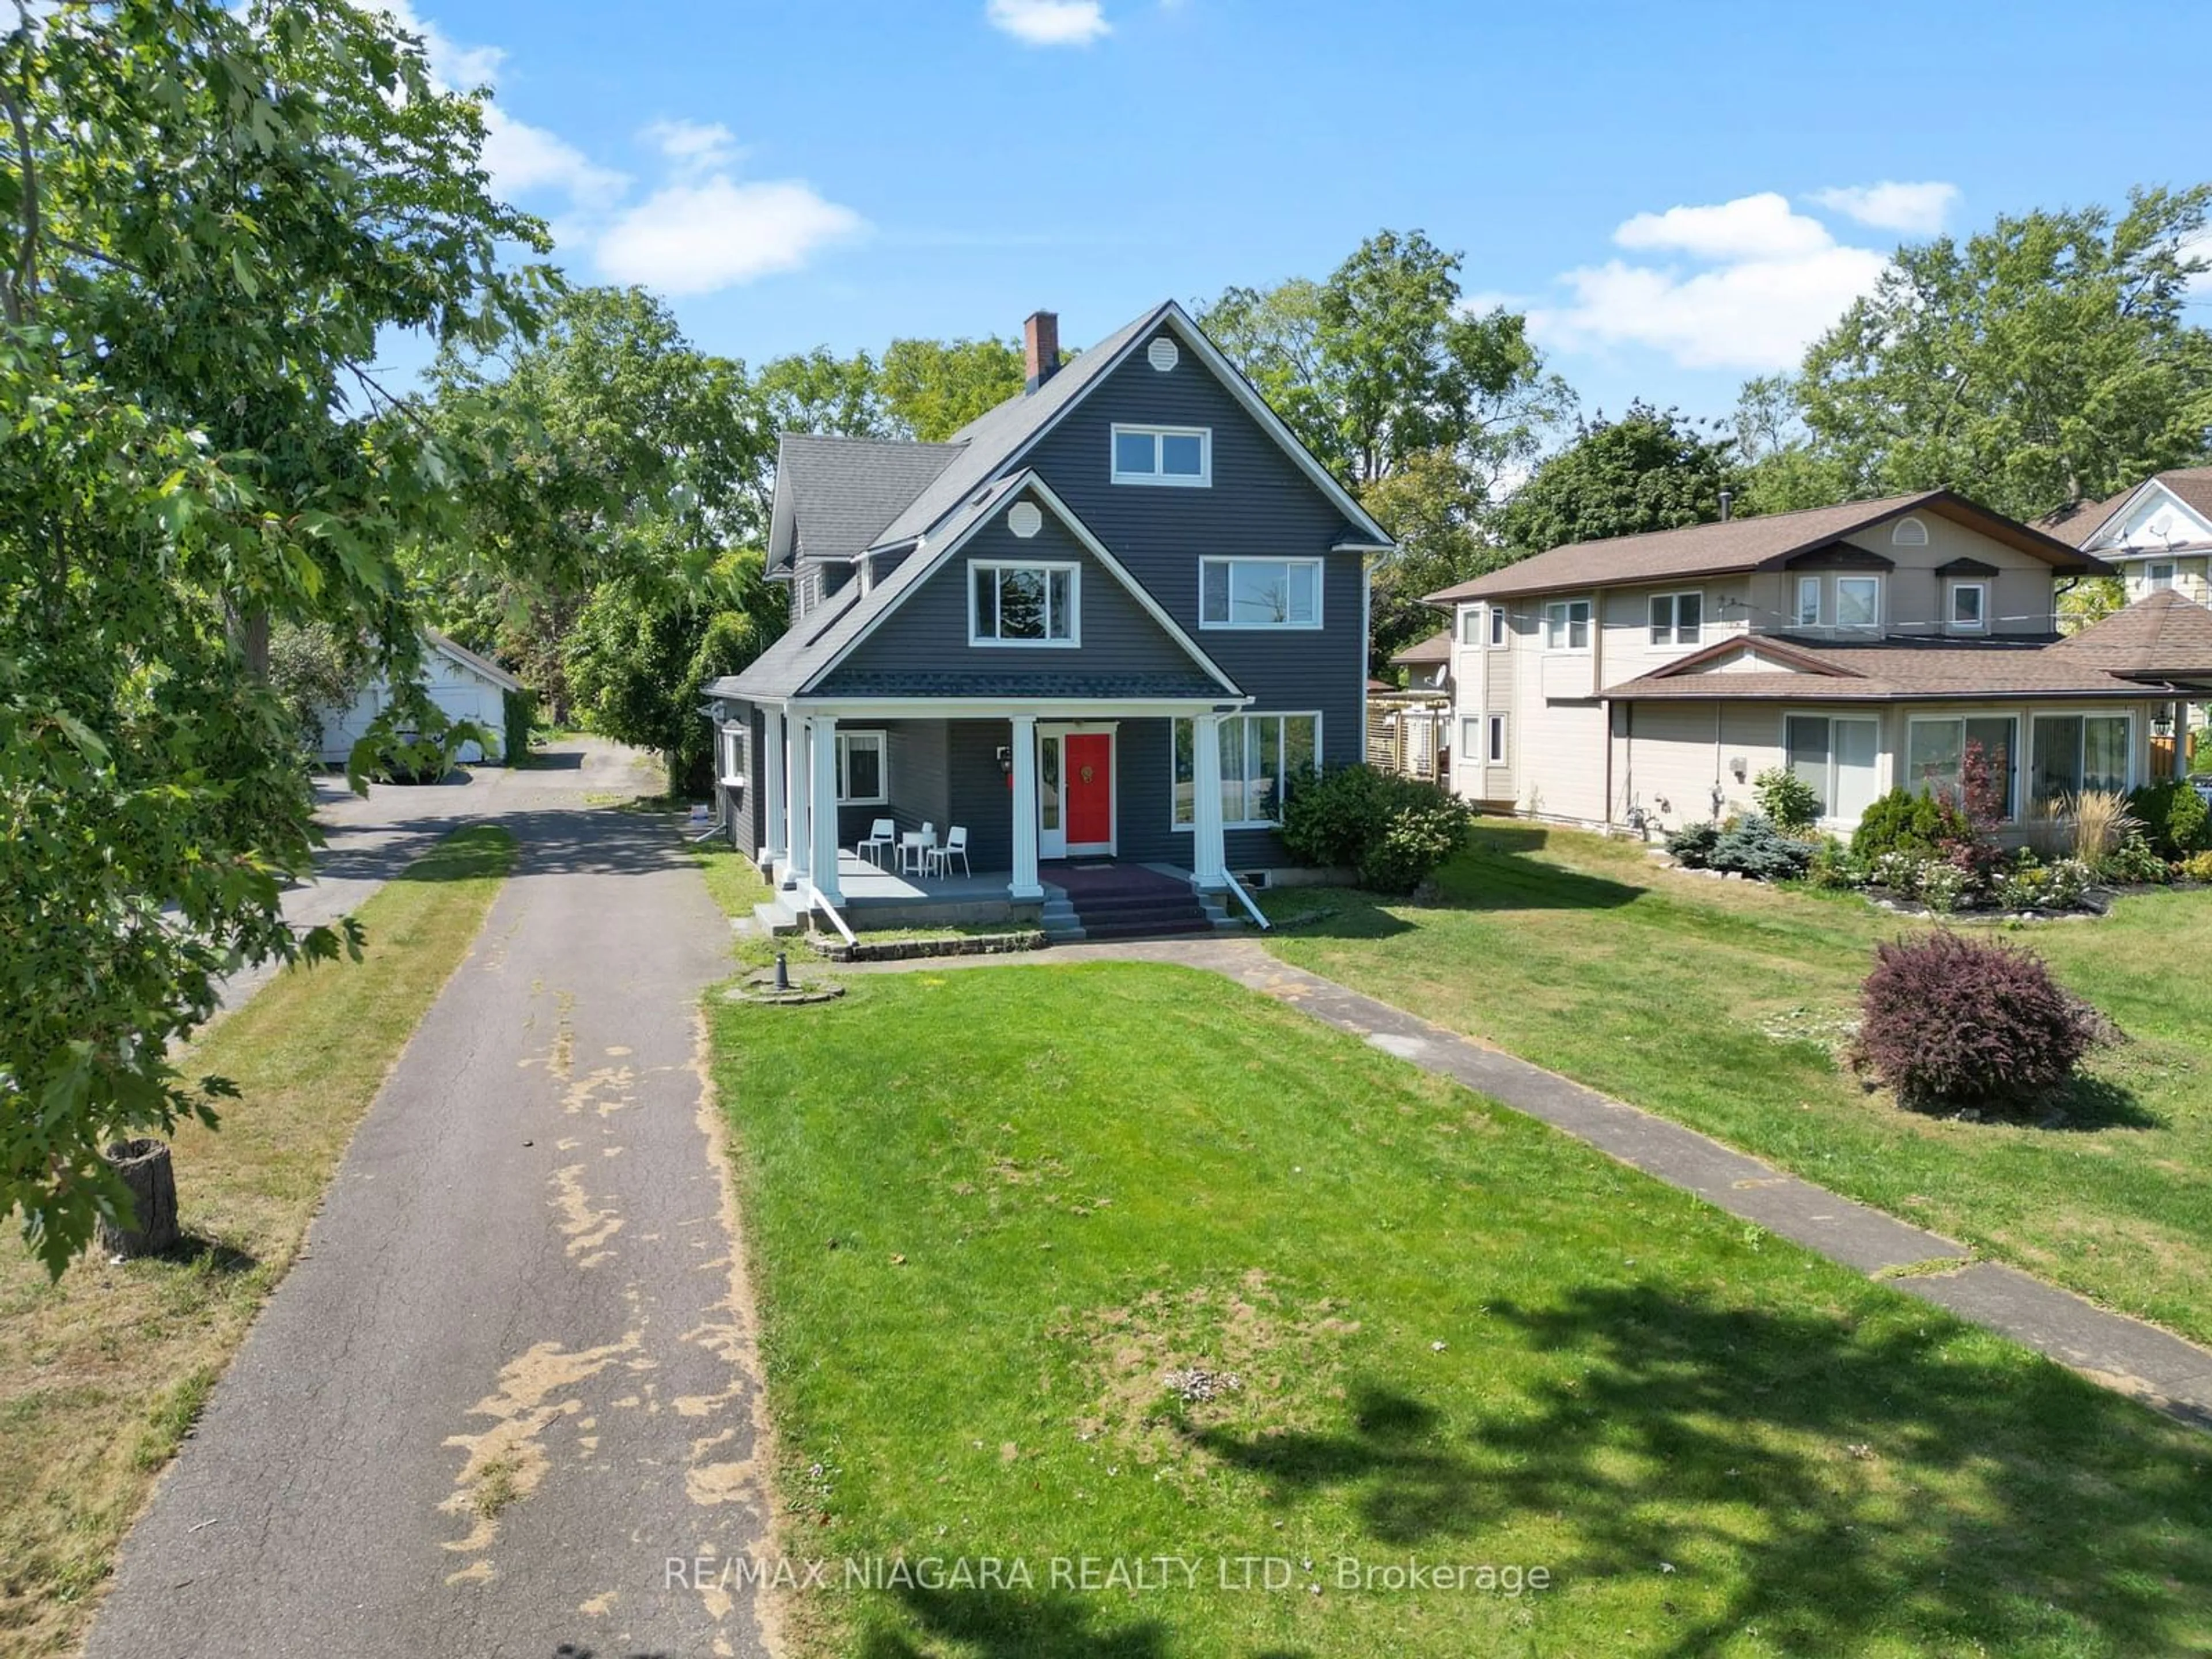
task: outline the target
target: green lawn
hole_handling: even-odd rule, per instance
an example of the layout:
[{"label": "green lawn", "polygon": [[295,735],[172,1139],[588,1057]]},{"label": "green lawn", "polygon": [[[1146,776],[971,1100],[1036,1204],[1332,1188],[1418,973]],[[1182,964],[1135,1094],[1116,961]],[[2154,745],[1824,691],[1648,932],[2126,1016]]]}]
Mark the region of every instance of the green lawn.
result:
[{"label": "green lawn", "polygon": [[1364,894],[1290,890],[1267,896],[1277,914],[1332,907],[1334,913],[1269,939],[1278,956],[1767,1158],[1793,1171],[2201,1340],[2212,1340],[2212,891],[2164,892],[2124,899],[2108,919],[2035,925],[2007,935],[2045,954],[2065,983],[2114,1018],[2130,1040],[2096,1057],[2062,1125],[1950,1121],[1900,1111],[1887,1095],[1869,1093],[1835,1060],[1838,1024],[1850,1018],[1875,943],[1913,926],[1856,899],[1720,881],[1656,867],[1637,845],[1526,825],[1485,824],[1472,851],[1442,872],[1437,904],[1380,903]]},{"label": "green lawn", "polygon": [[[1516,1115],[1211,975],[1157,966],[1097,963],[854,975],[842,1001],[799,1011],[714,1004],[715,1078],[732,1121],[778,1449],[787,1553],[1000,1565],[997,1586],[948,1583],[801,1595],[793,1620],[804,1652],[997,1659],[1075,1652],[1135,1659],[1308,1655],[2140,1655],[2203,1651],[2212,1638],[2212,1444],[2045,1361],[1770,1237]],[[1547,1570],[1542,1594],[1342,1588],[1345,1560]],[[1196,1588],[1056,1589],[1054,1558],[1192,1560]],[[1277,1592],[1220,1589],[1221,1558],[1288,1561],[1295,1581]],[[1186,1401],[1164,1380],[1194,1367],[1241,1384]]]},{"label": "green lawn", "polygon": [[362,959],[293,969],[277,975],[192,1048],[185,1071],[230,1077],[242,1097],[223,1103],[218,1131],[187,1122],[172,1135],[183,1244],[170,1255],[116,1264],[90,1254],[53,1282],[19,1245],[0,1255],[0,1653],[40,1656],[76,1651],[123,1535],[191,1426],[264,1300],[285,1273],[356,1125],[424,1013],[465,956],[512,864],[515,842],[505,829],[482,824],[452,834],[367,901],[358,914],[368,933]]}]

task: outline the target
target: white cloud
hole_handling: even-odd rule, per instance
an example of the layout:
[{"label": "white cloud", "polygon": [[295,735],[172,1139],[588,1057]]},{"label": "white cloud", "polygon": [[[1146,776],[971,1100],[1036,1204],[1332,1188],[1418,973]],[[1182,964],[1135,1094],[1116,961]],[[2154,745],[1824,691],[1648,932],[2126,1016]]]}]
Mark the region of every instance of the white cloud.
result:
[{"label": "white cloud", "polygon": [[1686,368],[1768,371],[1796,366],[1807,346],[1877,281],[1887,261],[1881,252],[1839,244],[1820,222],[1791,211],[1785,198],[1769,191],[1717,204],[1677,207],[1634,216],[1618,228],[1613,240],[1631,250],[1684,256],[1667,264],[1634,263],[1618,258],[1564,273],[1565,301],[1528,310],[1530,331],[1541,343],[1571,351],[1632,346],[1660,351]]},{"label": "white cloud", "polygon": [[1828,191],[1814,191],[1807,199],[1877,230],[1894,230],[1910,237],[1934,237],[1958,199],[1958,185],[1930,179],[1926,184],[1898,184],[1893,179],[1882,179],[1880,184],[1844,184]]},{"label": "white cloud", "polygon": [[1111,27],[1104,17],[1101,0],[987,0],[986,16],[992,26],[1026,44],[1039,46],[1085,46],[1110,32]]},{"label": "white cloud", "polygon": [[616,217],[599,237],[596,253],[600,270],[615,281],[640,283],[671,295],[705,293],[772,273],[799,269],[819,247],[857,235],[866,227],[854,210],[827,200],[799,180],[740,183],[720,174],[702,181],[671,184]]},{"label": "white cloud", "polygon": [[1676,252],[1706,259],[1784,258],[1817,253],[1832,246],[1832,239],[1820,222],[1792,212],[1784,196],[1765,191],[1716,205],[1676,206],[1657,214],[1642,212],[1619,226],[1613,239],[1620,246],[1635,250]]},{"label": "white cloud", "polygon": [[1835,187],[1816,191],[1806,198],[1866,225],[1911,235],[1931,235],[1941,230],[1948,212],[1961,195],[1956,185],[1937,181],[1911,183],[1885,181],[1872,185]]},{"label": "white cloud", "polygon": [[659,149],[678,169],[689,173],[721,170],[735,164],[744,154],[729,128],[719,123],[708,124],[678,119],[657,121],[645,128],[641,136]]},{"label": "white cloud", "polygon": [[485,140],[482,154],[483,165],[501,193],[520,197],[550,189],[564,192],[576,208],[599,211],[612,207],[629,191],[629,175],[595,163],[557,135],[514,118],[495,104],[484,105]]}]

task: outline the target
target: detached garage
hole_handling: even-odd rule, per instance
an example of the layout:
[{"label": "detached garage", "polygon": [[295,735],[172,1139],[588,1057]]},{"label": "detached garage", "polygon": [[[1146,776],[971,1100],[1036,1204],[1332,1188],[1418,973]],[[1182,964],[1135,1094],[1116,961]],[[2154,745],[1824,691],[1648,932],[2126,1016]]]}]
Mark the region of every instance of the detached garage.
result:
[{"label": "detached garage", "polygon": [[[423,684],[431,701],[452,720],[473,721],[489,734],[492,752],[488,756],[476,742],[463,744],[454,757],[463,763],[503,760],[506,693],[522,690],[521,683],[495,664],[435,632],[423,634]],[[347,708],[325,711],[322,715],[319,759],[326,764],[343,764],[389,699],[388,683],[380,675]]]}]

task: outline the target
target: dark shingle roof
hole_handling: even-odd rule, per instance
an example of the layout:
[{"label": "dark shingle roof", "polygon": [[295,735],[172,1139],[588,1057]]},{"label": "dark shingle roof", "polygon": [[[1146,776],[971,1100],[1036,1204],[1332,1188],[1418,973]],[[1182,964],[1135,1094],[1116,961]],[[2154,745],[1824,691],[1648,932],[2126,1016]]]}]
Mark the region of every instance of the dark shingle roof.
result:
[{"label": "dark shingle roof", "polygon": [[1932,491],[1564,545],[1425,597],[1432,604],[1729,574],[1778,566],[1793,556],[1834,544],[1911,511],[1931,513],[1966,525],[2063,570],[2111,574],[2101,562],[2028,526],[1981,507],[1948,490]]},{"label": "dark shingle roof", "polygon": [[[780,437],[777,478],[779,490],[787,489],[806,557],[813,559],[848,559],[872,544],[879,532],[962,453],[961,446],[947,443],[929,444],[787,433]],[[787,568],[787,560],[779,558],[777,568]]]},{"label": "dark shingle roof", "polygon": [[[1847,642],[1791,636],[1751,635],[1725,640],[1658,670],[1607,689],[1604,696],[1626,701],[1669,699],[1717,700],[1798,698],[1861,701],[2002,698],[2034,695],[2141,698],[2150,694],[2144,684],[2114,674],[2093,659],[2064,653],[2060,645],[2045,641],[1922,641],[1896,638]],[[1702,665],[1746,650],[1793,669],[1732,671],[1719,674],[1696,672]]]},{"label": "dark shingle roof", "polygon": [[2093,665],[2117,674],[2212,676],[2212,611],[2172,590],[2161,590],[2130,605],[2050,647],[2053,653],[2078,664]]}]

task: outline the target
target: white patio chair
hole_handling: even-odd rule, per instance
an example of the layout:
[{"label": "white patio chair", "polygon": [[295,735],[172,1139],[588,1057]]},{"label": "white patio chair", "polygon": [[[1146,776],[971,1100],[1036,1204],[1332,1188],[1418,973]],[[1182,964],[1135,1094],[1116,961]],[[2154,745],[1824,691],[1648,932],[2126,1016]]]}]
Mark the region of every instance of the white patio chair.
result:
[{"label": "white patio chair", "polygon": [[892,850],[895,845],[896,834],[894,820],[889,818],[878,818],[872,822],[869,836],[856,848],[858,854],[878,868],[881,868],[881,855]]},{"label": "white patio chair", "polygon": [[956,825],[948,830],[946,841],[943,847],[931,849],[927,857],[932,871],[939,877],[948,876],[951,860],[957,856],[963,865],[963,875],[972,876],[968,853],[968,832],[966,827]]},{"label": "white patio chair", "polygon": [[909,832],[901,836],[897,850],[896,869],[901,873],[927,874],[931,858],[937,845],[933,823],[925,822],[918,832]]}]

